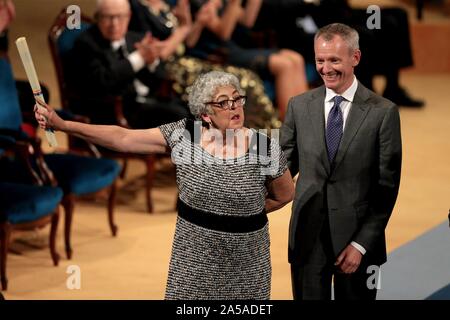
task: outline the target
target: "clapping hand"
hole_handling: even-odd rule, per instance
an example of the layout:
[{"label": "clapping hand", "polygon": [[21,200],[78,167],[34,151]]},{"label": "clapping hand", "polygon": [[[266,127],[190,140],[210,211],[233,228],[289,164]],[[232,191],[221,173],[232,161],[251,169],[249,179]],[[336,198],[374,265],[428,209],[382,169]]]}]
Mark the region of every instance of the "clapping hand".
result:
[{"label": "clapping hand", "polygon": [[159,55],[159,51],[157,46],[154,45],[155,41],[156,41],[151,35],[148,31],[140,42],[135,43],[135,46],[137,50],[143,58],[147,65],[148,64],[152,64]]}]

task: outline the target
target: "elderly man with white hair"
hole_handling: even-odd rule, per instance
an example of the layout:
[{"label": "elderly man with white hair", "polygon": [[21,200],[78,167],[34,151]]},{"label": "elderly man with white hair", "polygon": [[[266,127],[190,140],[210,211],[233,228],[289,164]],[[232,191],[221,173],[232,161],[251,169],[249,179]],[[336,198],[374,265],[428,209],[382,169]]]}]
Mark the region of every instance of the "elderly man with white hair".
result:
[{"label": "elderly man with white hair", "polygon": [[158,73],[158,53],[155,44],[157,40],[152,38],[149,34],[144,35],[127,31],[131,15],[130,6],[128,0],[97,0],[96,23],[83,32],[76,41],[73,49],[65,62],[68,86],[77,92],[81,99],[71,101],[71,109],[76,112],[90,117],[93,123],[106,124],[114,123],[115,117],[112,105],[104,102],[106,97],[114,95],[122,95],[124,104],[124,116],[132,127],[139,128],[148,128],[185,118],[189,113],[187,107],[178,100],[170,100],[157,97],[158,90],[161,83]]}]

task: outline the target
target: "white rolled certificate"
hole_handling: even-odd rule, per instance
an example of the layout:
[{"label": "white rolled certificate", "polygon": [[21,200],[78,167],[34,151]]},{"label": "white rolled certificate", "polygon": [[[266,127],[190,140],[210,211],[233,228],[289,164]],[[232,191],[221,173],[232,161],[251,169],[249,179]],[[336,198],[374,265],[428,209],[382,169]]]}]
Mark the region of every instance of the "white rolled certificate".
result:
[{"label": "white rolled certificate", "polygon": [[[26,73],[32,90],[34,95],[35,99],[40,101],[45,102],[37,75],[35,69],[28,46],[25,37],[20,37],[15,42],[24,67]],[[51,147],[57,147],[57,142],[56,137],[52,129],[46,129],[45,132],[47,140]]]}]

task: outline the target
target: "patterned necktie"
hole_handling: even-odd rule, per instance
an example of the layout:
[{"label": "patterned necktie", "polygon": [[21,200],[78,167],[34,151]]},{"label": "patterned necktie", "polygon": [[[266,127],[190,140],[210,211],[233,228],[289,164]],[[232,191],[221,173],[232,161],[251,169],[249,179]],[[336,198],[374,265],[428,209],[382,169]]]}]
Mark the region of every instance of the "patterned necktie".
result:
[{"label": "patterned necktie", "polygon": [[343,117],[342,112],[340,108],[340,104],[345,99],[341,96],[335,96],[334,100],[334,104],[329,113],[327,122],[326,135],[326,140],[329,162],[330,160],[330,165],[334,160],[342,137],[343,131]]}]

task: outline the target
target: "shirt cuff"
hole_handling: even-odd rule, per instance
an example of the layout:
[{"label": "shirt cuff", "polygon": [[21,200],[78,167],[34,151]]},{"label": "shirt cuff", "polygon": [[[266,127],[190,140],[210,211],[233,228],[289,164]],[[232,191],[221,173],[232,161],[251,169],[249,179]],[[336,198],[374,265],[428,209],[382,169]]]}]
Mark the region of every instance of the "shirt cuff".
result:
[{"label": "shirt cuff", "polygon": [[160,63],[160,59],[158,58],[156,58],[151,64],[147,66],[148,70],[153,73],[156,69]]},{"label": "shirt cuff", "polygon": [[145,62],[143,58],[139,53],[138,51],[135,51],[130,54],[129,54],[127,58],[129,61],[131,65],[134,72],[137,72],[145,66]]},{"label": "shirt cuff", "polygon": [[363,256],[366,252],[366,249],[364,247],[357,243],[353,241],[352,240],[351,245],[359,251],[360,251],[360,252]]}]

